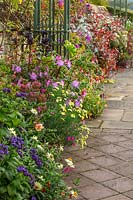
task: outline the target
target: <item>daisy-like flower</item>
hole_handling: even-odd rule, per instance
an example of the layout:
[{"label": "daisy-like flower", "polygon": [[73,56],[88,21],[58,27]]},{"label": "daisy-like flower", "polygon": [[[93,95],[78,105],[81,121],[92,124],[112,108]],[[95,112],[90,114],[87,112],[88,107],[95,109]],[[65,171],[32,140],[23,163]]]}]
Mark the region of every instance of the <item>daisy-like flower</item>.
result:
[{"label": "daisy-like flower", "polygon": [[46,155],[49,160],[54,161],[54,157],[53,154],[49,153],[46,154]]},{"label": "daisy-like flower", "polygon": [[35,130],[39,132],[40,131],[45,128],[44,127],[41,123],[37,123],[39,124],[35,124]]},{"label": "daisy-like flower", "polygon": [[65,160],[68,166],[72,167],[70,168],[75,168],[74,164],[73,163],[72,158],[69,158],[65,159]]},{"label": "daisy-like flower", "polygon": [[32,108],[31,111],[32,114],[37,115],[38,113],[36,109]]},{"label": "daisy-like flower", "polygon": [[59,164],[57,165],[58,169],[63,169],[63,164]]},{"label": "daisy-like flower", "polygon": [[37,190],[42,190],[43,187],[42,186],[39,182],[35,182],[34,185],[34,189]]}]

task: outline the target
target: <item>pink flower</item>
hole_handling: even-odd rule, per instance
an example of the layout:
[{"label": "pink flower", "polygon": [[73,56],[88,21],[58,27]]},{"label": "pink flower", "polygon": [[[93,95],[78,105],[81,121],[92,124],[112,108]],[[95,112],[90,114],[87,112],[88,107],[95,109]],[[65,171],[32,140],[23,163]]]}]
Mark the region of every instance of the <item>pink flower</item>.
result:
[{"label": "pink flower", "polygon": [[69,60],[65,60],[65,64],[66,64],[68,69],[72,68],[71,67],[71,61]]},{"label": "pink flower", "polygon": [[57,82],[53,82],[52,84],[53,88],[57,88],[58,87],[58,83]]},{"label": "pink flower", "polygon": [[63,66],[64,65],[64,61],[63,60],[59,60],[55,63],[59,66]]},{"label": "pink flower", "polygon": [[82,97],[85,97],[87,94],[87,92],[85,88],[84,88],[81,93]]},{"label": "pink flower", "polygon": [[59,8],[63,8],[64,4],[64,0],[58,0],[58,4]]},{"label": "pink flower", "polygon": [[30,79],[32,80],[36,80],[37,78],[37,77],[36,73],[32,72],[30,75]]},{"label": "pink flower", "polygon": [[72,87],[77,88],[78,88],[80,84],[79,81],[76,80],[72,82],[71,85]]}]

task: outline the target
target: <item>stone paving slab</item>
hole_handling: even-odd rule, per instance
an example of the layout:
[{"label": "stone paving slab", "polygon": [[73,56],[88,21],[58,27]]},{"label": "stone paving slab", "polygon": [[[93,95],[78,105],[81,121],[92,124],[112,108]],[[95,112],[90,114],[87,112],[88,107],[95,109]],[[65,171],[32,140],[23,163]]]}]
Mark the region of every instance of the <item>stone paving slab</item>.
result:
[{"label": "stone paving slab", "polygon": [[[91,128],[91,132],[89,137],[87,140],[87,146],[85,149],[81,150],[78,145],[71,147],[66,147],[66,156],[72,157],[74,161],[75,167],[71,173],[70,171],[70,176],[66,177],[66,182],[71,186],[79,190],[79,196],[76,200],[129,200],[133,199],[133,69],[128,69],[122,73],[118,73],[115,77],[115,84],[105,86],[105,95],[107,102],[108,107],[106,108],[101,116],[94,120],[90,121],[87,120],[86,124]],[[73,179],[80,178],[80,183],[74,186]]]},{"label": "stone paving slab", "polygon": [[96,184],[85,187],[81,187],[80,190],[80,194],[84,197],[88,199],[86,200],[97,200],[107,197],[112,196],[119,193],[115,192],[115,191],[103,186],[104,185],[98,184],[96,182]]},{"label": "stone paving slab", "polygon": [[110,145],[105,145],[92,147],[104,153],[105,154],[114,154],[125,151],[125,150],[129,150],[127,148],[118,146],[114,144],[108,144]]},{"label": "stone paving slab", "polygon": [[126,150],[128,151],[121,152],[114,154],[111,155],[122,160],[127,161],[133,161],[133,150]]},{"label": "stone paving slab", "polygon": [[127,191],[129,192],[124,193],[124,195],[132,199],[133,199],[133,190],[131,191]]},{"label": "stone paving slab", "polygon": [[119,159],[117,159],[111,156],[105,154],[105,155],[98,157],[89,159],[89,161],[101,167],[109,168],[107,167],[115,165],[121,162],[121,160]]},{"label": "stone paving slab", "polygon": [[108,198],[103,199],[105,200],[129,200],[131,199],[125,196],[120,194],[120,195],[113,196]]},{"label": "stone paving slab", "polygon": [[110,180],[117,178],[121,177],[120,176],[120,175],[110,171],[111,170],[103,169],[105,168],[100,168],[98,169],[85,172],[82,173],[83,176],[84,174],[84,176],[89,178],[97,182],[102,182]]},{"label": "stone paving slab", "polygon": [[127,122],[117,121],[119,122],[115,121],[104,121],[102,125],[101,124],[101,128],[106,128],[115,129],[113,128],[120,129],[120,128],[123,129],[128,129],[132,130],[133,128],[133,121],[131,122]]},{"label": "stone paving slab", "polygon": [[74,151],[73,154],[74,156],[78,156],[82,158],[83,159],[87,159],[97,157],[103,155],[104,155],[104,153],[97,150],[93,149],[89,147],[88,147],[84,149],[79,151]]},{"label": "stone paving slab", "polygon": [[122,121],[133,122],[133,111],[127,111],[125,112],[124,113],[124,114],[122,118]]},{"label": "stone paving slab", "polygon": [[104,111],[100,117],[99,118],[99,119],[104,120],[114,120],[112,121],[116,120],[114,121],[120,121],[121,120],[123,116],[124,110],[110,109],[104,109]]},{"label": "stone paving slab", "polygon": [[116,191],[121,193],[131,190],[133,190],[133,180],[130,179],[125,177],[121,177],[123,178],[118,178],[113,180],[104,182],[103,184],[108,187]]}]

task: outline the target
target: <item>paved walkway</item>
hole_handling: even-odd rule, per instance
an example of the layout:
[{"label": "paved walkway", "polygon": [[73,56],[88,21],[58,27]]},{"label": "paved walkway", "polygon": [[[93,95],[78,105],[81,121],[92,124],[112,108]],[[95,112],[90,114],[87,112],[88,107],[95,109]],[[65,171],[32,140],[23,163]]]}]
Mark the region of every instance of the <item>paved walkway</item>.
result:
[{"label": "paved walkway", "polygon": [[[133,69],[126,69],[125,72],[118,73],[116,77],[116,83],[112,85],[106,86],[106,95],[107,103],[108,107],[104,111],[102,115],[97,119],[87,123],[93,132],[88,139],[88,143],[87,147],[83,150],[79,150],[78,147],[66,148],[65,156],[71,156],[75,160],[75,164],[76,168],[71,172],[71,176],[66,177],[67,182],[72,186],[76,187],[80,192],[78,200],[128,200],[133,199]],[[77,186],[71,181],[76,178],[81,179],[78,185],[78,179],[74,180]]]}]

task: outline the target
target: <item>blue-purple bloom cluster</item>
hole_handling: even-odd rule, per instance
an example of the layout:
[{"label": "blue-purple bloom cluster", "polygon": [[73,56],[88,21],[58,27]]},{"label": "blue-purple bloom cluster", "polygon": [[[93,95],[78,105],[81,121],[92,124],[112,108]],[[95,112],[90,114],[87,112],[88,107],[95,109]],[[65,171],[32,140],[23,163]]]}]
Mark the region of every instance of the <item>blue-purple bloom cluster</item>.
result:
[{"label": "blue-purple bloom cluster", "polygon": [[25,98],[27,95],[27,93],[23,92],[17,92],[16,95],[18,97]]},{"label": "blue-purple bloom cluster", "polygon": [[31,150],[30,148],[30,153],[31,157],[35,162],[38,167],[42,167],[43,164],[41,160],[37,154],[37,153],[36,149],[32,148]]},{"label": "blue-purple bloom cluster", "polygon": [[11,144],[16,148],[17,148],[17,152],[20,156],[21,158],[23,156],[22,151],[24,148],[23,144],[24,146],[24,142],[23,138],[15,136],[12,136],[10,140]]},{"label": "blue-purple bloom cluster", "polygon": [[35,180],[34,176],[30,173],[28,171],[24,166],[19,166],[17,169],[18,172],[22,172],[24,176],[26,176],[30,178],[30,184],[33,185],[34,185]]},{"label": "blue-purple bloom cluster", "polygon": [[8,93],[12,92],[11,91],[11,89],[9,88],[3,88],[3,92]]},{"label": "blue-purple bloom cluster", "polygon": [[3,156],[8,154],[8,146],[4,145],[5,144],[0,144],[0,158],[3,158]]}]

